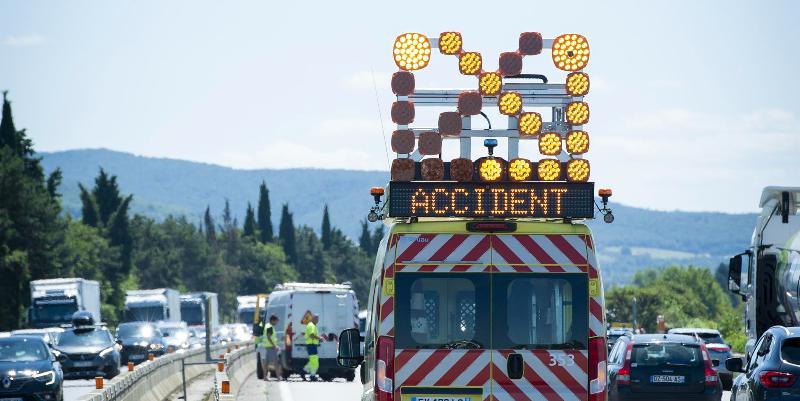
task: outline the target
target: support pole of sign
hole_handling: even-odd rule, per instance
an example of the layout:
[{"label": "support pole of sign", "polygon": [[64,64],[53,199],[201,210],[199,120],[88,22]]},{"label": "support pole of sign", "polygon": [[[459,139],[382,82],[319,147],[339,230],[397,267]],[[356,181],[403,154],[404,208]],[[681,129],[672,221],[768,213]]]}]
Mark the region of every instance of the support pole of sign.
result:
[{"label": "support pole of sign", "polygon": [[205,358],[207,362],[211,362],[213,358],[211,356],[211,336],[212,338],[211,308],[209,297],[205,294],[203,294],[203,301],[205,308],[205,347]]}]

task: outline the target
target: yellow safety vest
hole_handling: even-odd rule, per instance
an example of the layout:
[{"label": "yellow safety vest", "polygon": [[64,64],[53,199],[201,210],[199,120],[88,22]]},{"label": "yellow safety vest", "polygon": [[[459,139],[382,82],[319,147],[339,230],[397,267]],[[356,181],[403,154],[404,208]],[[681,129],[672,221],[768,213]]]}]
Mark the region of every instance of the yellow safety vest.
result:
[{"label": "yellow safety vest", "polygon": [[[306,344],[311,345],[319,345],[319,336],[316,325],[312,322],[310,322],[306,325],[305,334],[305,338]],[[312,339],[311,334],[316,335],[317,339]]]},{"label": "yellow safety vest", "polygon": [[[278,344],[276,331],[271,324],[267,322],[264,326],[261,339],[261,345],[267,347],[271,347]],[[271,345],[268,340],[268,335],[267,330],[273,328],[271,336],[269,337],[272,341]]]}]

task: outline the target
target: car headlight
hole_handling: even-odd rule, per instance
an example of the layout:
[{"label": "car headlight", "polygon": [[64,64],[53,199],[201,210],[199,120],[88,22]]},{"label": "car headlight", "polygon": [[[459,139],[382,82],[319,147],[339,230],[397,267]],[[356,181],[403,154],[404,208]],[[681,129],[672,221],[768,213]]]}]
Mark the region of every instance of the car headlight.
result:
[{"label": "car headlight", "polygon": [[152,343],[154,344],[150,344],[149,347],[152,350],[156,350],[162,348],[162,344]]},{"label": "car headlight", "polygon": [[45,371],[34,374],[33,376],[37,381],[45,383],[45,385],[50,385],[54,383],[55,383],[55,375],[54,371],[50,370],[51,371]]},{"label": "car headlight", "polygon": [[110,353],[115,350],[115,347],[113,346],[110,347],[105,349],[99,353],[99,355],[100,357],[104,357]]}]

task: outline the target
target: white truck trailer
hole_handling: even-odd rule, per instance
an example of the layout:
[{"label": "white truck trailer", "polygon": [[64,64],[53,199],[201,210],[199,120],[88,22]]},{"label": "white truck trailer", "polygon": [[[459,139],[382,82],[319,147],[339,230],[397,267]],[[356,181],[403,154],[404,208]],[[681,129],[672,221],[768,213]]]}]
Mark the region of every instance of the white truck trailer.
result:
[{"label": "white truck trailer", "polygon": [[125,310],[124,319],[126,322],[137,321],[158,322],[162,321],[181,322],[180,294],[176,289],[163,288],[161,289],[135,290],[126,291]]},{"label": "white truck trailer", "polygon": [[763,209],[758,217],[749,248],[730,259],[729,270],[729,290],[742,296],[745,306],[745,319],[748,338],[746,350],[749,354],[760,336],[773,325],[800,326],[800,216],[797,212],[800,208],[800,187],[783,187],[771,186],[763,189],[759,205]]},{"label": "white truck trailer", "polygon": [[28,324],[33,328],[43,328],[54,327],[70,323],[74,312],[81,311],[89,311],[97,322],[101,322],[99,282],[77,278],[57,278],[53,279],[34,280],[30,282],[31,298],[31,305],[28,315]]}]

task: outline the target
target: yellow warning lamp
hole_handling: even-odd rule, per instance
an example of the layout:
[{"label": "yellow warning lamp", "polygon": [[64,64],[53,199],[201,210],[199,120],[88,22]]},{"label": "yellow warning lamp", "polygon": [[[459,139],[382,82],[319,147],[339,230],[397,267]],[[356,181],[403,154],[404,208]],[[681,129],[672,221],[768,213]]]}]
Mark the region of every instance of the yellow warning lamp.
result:
[{"label": "yellow warning lamp", "polygon": [[588,152],[589,146],[589,137],[587,132],[583,131],[571,131],[567,134],[566,141],[566,149],[568,153],[573,154],[583,154]]},{"label": "yellow warning lamp", "polygon": [[532,170],[532,166],[531,162],[526,159],[520,158],[511,160],[509,164],[508,170],[509,174],[509,178],[513,181],[523,181],[528,180],[531,176]]},{"label": "yellow warning lamp", "polygon": [[503,169],[501,163],[498,159],[492,158],[485,158],[480,161],[479,166],[479,175],[482,180],[488,182],[493,182],[497,181],[501,178]]},{"label": "yellow warning lamp", "polygon": [[442,32],[439,37],[439,46],[440,53],[447,55],[455,55],[461,52],[462,46],[462,35],[458,32]]},{"label": "yellow warning lamp", "polygon": [[406,33],[398,36],[394,42],[393,53],[393,57],[396,64],[400,69],[407,71],[419,70],[426,67],[430,61],[431,49],[431,45],[429,39],[424,35],[417,33]]},{"label": "yellow warning lamp", "polygon": [[479,75],[479,90],[482,95],[490,96],[494,96],[500,93],[501,88],[502,84],[502,78],[499,73],[493,72],[486,72]]},{"label": "yellow warning lamp", "polygon": [[566,167],[567,171],[567,180],[571,182],[587,182],[590,174],[590,168],[588,160],[582,159],[573,159],[568,162]]},{"label": "yellow warning lamp", "polygon": [[525,112],[520,115],[519,119],[518,128],[520,134],[524,136],[534,136],[539,134],[542,126],[542,122],[541,115],[535,112]]},{"label": "yellow warning lamp", "polygon": [[481,71],[482,67],[482,58],[480,53],[474,52],[467,52],[462,54],[459,60],[459,69],[461,74],[468,75],[473,75],[477,74]]},{"label": "yellow warning lamp", "polygon": [[566,82],[566,90],[569,95],[574,96],[584,96],[588,93],[590,84],[588,74],[581,72],[574,72],[567,75]]},{"label": "yellow warning lamp", "polygon": [[552,156],[559,155],[562,149],[561,137],[558,133],[552,132],[548,132],[539,136],[539,150],[542,155]]},{"label": "yellow warning lamp", "polygon": [[498,99],[498,104],[501,114],[509,116],[514,116],[520,113],[522,106],[522,98],[520,94],[516,92],[503,92]]},{"label": "yellow warning lamp", "polygon": [[538,164],[537,171],[539,180],[544,181],[554,181],[558,180],[561,175],[561,165],[558,159],[541,159]]},{"label": "yellow warning lamp", "polygon": [[566,112],[566,118],[567,122],[571,125],[582,125],[587,123],[589,119],[589,108],[587,102],[572,102],[567,105]]},{"label": "yellow warning lamp", "polygon": [[552,44],[552,59],[556,67],[565,71],[577,71],[582,69],[587,65],[590,52],[588,42],[582,35],[576,34],[567,34],[557,37]]}]

